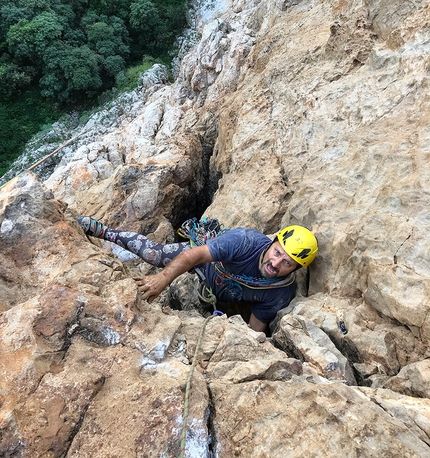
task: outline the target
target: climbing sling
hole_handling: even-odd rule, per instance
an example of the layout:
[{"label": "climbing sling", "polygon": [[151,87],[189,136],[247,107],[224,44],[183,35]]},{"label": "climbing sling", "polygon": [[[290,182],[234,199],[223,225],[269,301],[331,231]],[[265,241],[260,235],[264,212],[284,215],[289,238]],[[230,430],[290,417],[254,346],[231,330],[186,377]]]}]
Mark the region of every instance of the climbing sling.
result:
[{"label": "climbing sling", "polygon": [[[226,233],[230,229],[224,227],[217,219],[205,218],[199,221],[195,217],[184,222],[178,230],[179,235],[190,240],[192,246],[200,246],[206,244],[208,239],[220,236]],[[295,279],[294,273],[282,278],[271,278],[251,277],[238,274],[234,274],[226,270],[221,262],[213,262],[214,267],[218,275],[241,286],[244,286],[251,289],[268,289],[284,287],[291,285]],[[199,292],[199,297],[209,304],[212,300],[213,293],[206,284]],[[202,281],[205,281],[205,276],[199,267],[194,269]]]},{"label": "climbing sling", "polygon": [[[223,234],[229,230],[228,228],[224,228],[218,221],[217,219],[205,218],[199,221],[197,218],[191,218],[183,223],[181,227],[177,231],[180,236],[189,240],[192,247],[205,245],[208,239],[216,237]],[[192,269],[197,273],[201,281],[199,288],[197,290],[198,297],[204,308],[207,304],[212,310],[216,310],[217,299],[211,288],[204,282],[206,278],[201,268],[197,266]]]}]

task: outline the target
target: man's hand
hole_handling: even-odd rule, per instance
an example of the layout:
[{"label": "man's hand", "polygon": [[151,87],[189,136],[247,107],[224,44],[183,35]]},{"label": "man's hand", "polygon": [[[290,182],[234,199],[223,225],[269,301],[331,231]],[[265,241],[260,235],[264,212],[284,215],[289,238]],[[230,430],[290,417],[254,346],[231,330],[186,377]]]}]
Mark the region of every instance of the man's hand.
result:
[{"label": "man's hand", "polygon": [[151,303],[154,299],[160,295],[160,294],[165,288],[170,283],[166,280],[166,276],[161,271],[160,273],[148,276],[134,278],[138,286],[138,289],[143,293],[141,297]]},{"label": "man's hand", "polygon": [[137,283],[139,289],[143,294],[143,299],[151,302],[176,278],[180,275],[188,271],[197,265],[214,261],[207,246],[203,245],[184,251],[175,258],[160,272],[154,275],[134,278]]}]

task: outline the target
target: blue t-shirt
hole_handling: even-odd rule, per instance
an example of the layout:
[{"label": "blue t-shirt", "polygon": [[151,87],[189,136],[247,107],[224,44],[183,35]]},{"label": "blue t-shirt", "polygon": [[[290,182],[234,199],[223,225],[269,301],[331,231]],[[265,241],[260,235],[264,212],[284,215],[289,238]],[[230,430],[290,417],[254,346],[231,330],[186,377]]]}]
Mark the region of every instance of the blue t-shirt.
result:
[{"label": "blue t-shirt", "polygon": [[[213,263],[204,264],[206,281],[220,302],[247,302],[251,304],[251,309],[256,318],[265,323],[269,323],[275,316],[278,310],[288,305],[295,295],[297,282],[293,281],[289,285],[270,289],[252,288],[239,284],[224,277],[216,271]],[[236,275],[244,275],[248,277],[262,277],[259,268],[260,254],[273,242],[270,238],[256,230],[248,228],[236,228],[226,232],[222,235],[208,240],[207,245],[214,261],[220,261],[226,271]]]}]

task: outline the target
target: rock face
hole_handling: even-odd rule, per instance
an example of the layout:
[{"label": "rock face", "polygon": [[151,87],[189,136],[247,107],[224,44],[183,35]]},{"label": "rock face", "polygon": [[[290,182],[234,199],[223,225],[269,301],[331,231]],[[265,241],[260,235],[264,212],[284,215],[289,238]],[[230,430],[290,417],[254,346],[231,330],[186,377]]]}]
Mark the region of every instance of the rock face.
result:
[{"label": "rock face", "polygon": [[[164,69],[158,65],[142,77],[140,87],[88,121],[79,140],[71,145],[53,174],[45,181],[28,172],[1,189],[0,199],[0,456],[9,458],[58,457],[179,457],[185,431],[184,457],[271,457],[342,456],[430,457],[430,291],[429,232],[430,132],[429,123],[430,7],[426,1],[227,0],[203,6],[196,16],[200,40],[183,59],[175,83],[169,83]],[[179,278],[151,305],[142,300],[132,277],[153,271],[137,259],[112,253],[109,244],[86,238],[74,217],[91,214],[109,225],[148,233],[155,241],[173,241],[175,228],[187,217],[204,215],[218,218],[225,226],[249,225],[269,234],[290,223],[306,224],[317,235],[321,251],[307,273],[301,275],[300,295],[271,322],[272,338],[251,331],[239,315],[207,318],[198,305],[192,273]],[[191,389],[185,388],[193,366]],[[189,396],[189,412],[184,409],[185,395]]]}]

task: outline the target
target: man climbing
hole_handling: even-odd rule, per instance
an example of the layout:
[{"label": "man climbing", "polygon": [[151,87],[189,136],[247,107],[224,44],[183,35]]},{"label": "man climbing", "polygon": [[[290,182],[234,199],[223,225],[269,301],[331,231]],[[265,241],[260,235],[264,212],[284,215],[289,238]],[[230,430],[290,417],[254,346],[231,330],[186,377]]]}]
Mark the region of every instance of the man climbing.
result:
[{"label": "man climbing", "polygon": [[193,246],[188,242],[165,244],[156,243],[141,234],[113,229],[106,227],[100,222],[88,216],[78,217],[79,223],[87,235],[110,241],[137,255],[145,261],[157,267],[165,267],[158,274],[136,278],[137,284],[145,300],[152,301],[178,276],[196,267],[203,272],[205,286],[211,290],[219,302],[249,303],[251,307],[249,326],[256,331],[265,331],[278,310],[288,305],[295,295],[296,285],[294,272],[301,267],[308,267],[315,257],[318,250],[317,241],[313,233],[303,226],[289,226],[278,232],[273,240],[256,230],[248,228],[238,228],[229,230],[215,238],[209,238],[202,246]]}]

